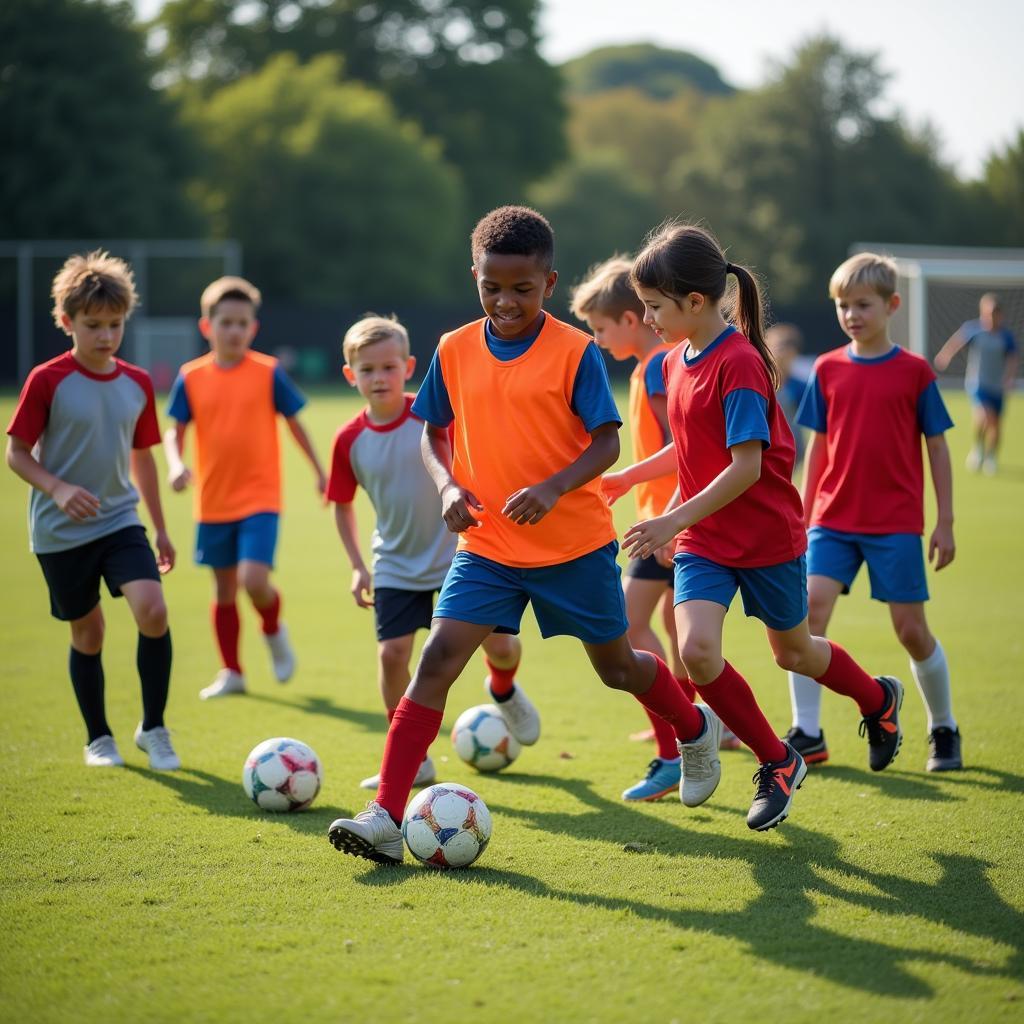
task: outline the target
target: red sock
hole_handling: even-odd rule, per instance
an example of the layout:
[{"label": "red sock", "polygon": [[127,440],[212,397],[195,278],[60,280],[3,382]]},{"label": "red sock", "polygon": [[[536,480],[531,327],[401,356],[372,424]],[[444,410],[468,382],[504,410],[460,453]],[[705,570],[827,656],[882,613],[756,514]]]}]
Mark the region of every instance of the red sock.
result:
[{"label": "red sock", "polygon": [[696,687],[700,695],[737,737],[753,751],[761,763],[776,762],[788,757],[785,746],[775,733],[761,711],[747,682],[729,663],[725,662],[724,669],[712,683]]},{"label": "red sock", "polygon": [[863,716],[879,712],[886,700],[886,693],[878,681],[866,673],[842,647],[832,641],[828,641],[832,654],[828,669],[815,680],[830,690],[852,698],[858,705]]},{"label": "red sock", "polygon": [[239,645],[240,623],[239,614],[235,603],[223,605],[214,603],[211,608],[213,624],[216,640],[224,667],[240,674],[242,670],[239,659]]},{"label": "red sock", "polygon": [[403,696],[393,715],[385,744],[376,801],[387,811],[396,822],[401,822],[415,776],[431,744],[438,734],[444,712],[423,706]]},{"label": "red sock", "polygon": [[[678,681],[664,661],[655,655],[650,654],[657,665],[654,680],[648,691],[634,695],[653,718],[658,717],[671,726],[676,737],[684,742],[694,739],[703,726],[703,719],[683,691]],[[678,756],[674,748],[671,757]],[[662,740],[658,737],[660,751]]]},{"label": "red sock", "polygon": [[693,704],[697,701],[697,692],[691,680],[685,676],[682,677],[676,676],[676,680],[682,688],[684,693]]},{"label": "red sock", "polygon": [[271,635],[277,633],[279,629],[279,619],[281,604],[281,600],[280,593],[275,590],[273,599],[270,604],[262,608],[255,607],[262,620],[262,631],[264,635]]},{"label": "red sock", "polygon": [[646,707],[644,709],[649,719],[654,732],[657,749],[657,757],[663,760],[673,760],[679,757],[679,753],[676,743],[677,738],[675,730],[671,724]]},{"label": "red sock", "polygon": [[485,655],[485,663],[489,673],[489,686],[493,696],[500,697],[510,694],[514,687],[515,674],[519,666],[518,660],[513,667],[507,669],[499,668],[492,663]]}]

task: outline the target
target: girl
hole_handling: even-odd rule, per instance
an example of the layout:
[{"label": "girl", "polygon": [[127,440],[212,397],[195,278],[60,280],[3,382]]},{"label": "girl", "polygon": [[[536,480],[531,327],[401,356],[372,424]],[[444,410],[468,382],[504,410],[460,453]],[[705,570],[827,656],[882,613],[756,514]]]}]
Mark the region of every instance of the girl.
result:
[{"label": "girl", "polygon": [[[624,536],[628,555],[645,558],[675,539],[674,603],[681,658],[701,697],[757,756],[756,793],[746,822],[754,830],[769,829],[782,821],[807,770],[800,754],[774,734],[742,676],[722,657],[723,618],[738,588],[747,614],[762,619],[777,665],[806,675],[856,701],[863,717],[860,734],[867,732],[871,770],[883,770],[896,755],[902,739],[897,716],[903,695],[902,683],[891,677],[871,678],[839,645],[808,632],[804,522],[799,494],[791,483],[795,444],[775,396],[779,373],[763,338],[761,300],[755,280],[746,268],[729,263],[715,239],[702,228],[669,224],[655,231],[633,264],[632,281],[645,307],[645,320],[665,341],[682,342],[664,361],[672,444],[653,457],[605,478],[605,490],[612,501],[641,481],[665,472],[675,458],[682,503],[668,513],[634,525]],[[722,301],[730,273],[737,279],[736,327],[723,316]]]}]

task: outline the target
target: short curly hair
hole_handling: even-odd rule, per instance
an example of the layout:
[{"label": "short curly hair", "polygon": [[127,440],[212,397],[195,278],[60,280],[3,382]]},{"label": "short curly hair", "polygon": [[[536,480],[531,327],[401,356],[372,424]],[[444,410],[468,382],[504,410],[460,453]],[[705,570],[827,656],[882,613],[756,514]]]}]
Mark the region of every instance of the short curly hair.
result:
[{"label": "short curly hair", "polygon": [[485,254],[509,254],[535,257],[546,273],[552,269],[554,255],[554,236],[551,226],[545,217],[533,209],[524,206],[506,205],[493,210],[478,221],[471,235],[471,248],[473,263],[477,264]]},{"label": "short curly hair", "polygon": [[72,318],[80,311],[107,309],[129,316],[138,302],[132,269],[124,260],[112,256],[106,251],[98,249],[87,253],[71,255],[65,262],[52,283],[51,294],[54,302],[52,313],[57,326],[63,330],[62,315]]}]

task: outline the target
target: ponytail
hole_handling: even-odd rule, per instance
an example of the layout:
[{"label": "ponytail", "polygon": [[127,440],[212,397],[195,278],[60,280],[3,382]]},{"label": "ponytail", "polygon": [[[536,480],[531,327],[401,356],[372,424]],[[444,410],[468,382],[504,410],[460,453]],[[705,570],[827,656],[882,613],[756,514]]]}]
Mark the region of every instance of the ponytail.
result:
[{"label": "ponytail", "polygon": [[744,266],[726,263],[726,273],[734,275],[737,280],[738,288],[734,312],[739,328],[757,350],[765,364],[775,391],[781,386],[781,375],[774,357],[764,340],[763,306],[757,282],[753,275]]}]

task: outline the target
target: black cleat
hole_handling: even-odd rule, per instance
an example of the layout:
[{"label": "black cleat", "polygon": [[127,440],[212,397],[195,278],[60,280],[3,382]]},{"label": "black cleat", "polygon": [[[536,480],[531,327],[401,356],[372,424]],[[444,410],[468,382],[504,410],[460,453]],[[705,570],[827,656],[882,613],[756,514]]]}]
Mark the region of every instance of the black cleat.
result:
[{"label": "black cleat", "polygon": [[886,698],[882,708],[877,712],[863,717],[859,729],[860,736],[867,735],[869,747],[869,765],[872,771],[881,771],[887,767],[897,755],[902,742],[902,733],[899,723],[899,711],[903,702],[904,688],[898,679],[888,676],[878,676],[877,680],[885,692]]},{"label": "black cleat", "polygon": [[801,756],[807,765],[822,763],[828,760],[829,754],[823,731],[816,737],[809,735],[798,727],[793,727],[781,739],[794,748]]},{"label": "black cleat", "polygon": [[747,818],[748,827],[753,830],[762,831],[775,827],[787,817],[793,794],[801,785],[807,771],[806,765],[800,754],[787,742],[787,757],[779,762],[761,764],[752,777],[757,787]]},{"label": "black cleat", "polygon": [[963,769],[961,750],[961,736],[958,728],[954,729],[944,726],[939,726],[931,731],[928,738],[929,750],[929,757],[925,769],[930,772],[937,772]]}]

